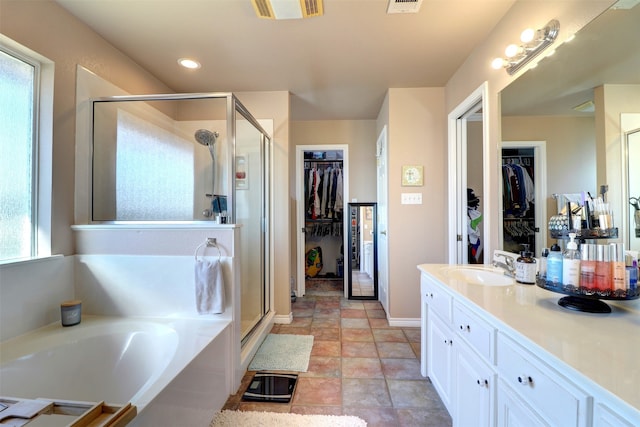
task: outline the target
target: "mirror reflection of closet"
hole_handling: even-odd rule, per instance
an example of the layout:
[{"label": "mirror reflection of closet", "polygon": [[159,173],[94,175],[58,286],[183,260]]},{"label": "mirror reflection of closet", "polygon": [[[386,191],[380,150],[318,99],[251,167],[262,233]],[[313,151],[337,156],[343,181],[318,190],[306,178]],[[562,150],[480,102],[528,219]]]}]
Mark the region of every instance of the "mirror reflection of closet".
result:
[{"label": "mirror reflection of closet", "polygon": [[348,262],[348,299],[378,300],[377,259],[377,220],[376,203],[350,203],[348,213],[349,226],[348,249],[345,254]]}]

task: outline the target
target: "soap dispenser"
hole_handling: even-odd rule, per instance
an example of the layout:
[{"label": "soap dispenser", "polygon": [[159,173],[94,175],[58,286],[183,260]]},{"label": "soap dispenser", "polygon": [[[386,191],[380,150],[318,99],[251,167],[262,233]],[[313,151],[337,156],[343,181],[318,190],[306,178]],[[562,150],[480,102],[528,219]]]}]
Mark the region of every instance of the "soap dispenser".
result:
[{"label": "soap dispenser", "polygon": [[522,244],[524,249],[521,253],[519,258],[517,258],[516,263],[515,279],[518,283],[527,284],[535,284],[536,274],[536,261],[534,257],[533,258],[533,253],[529,251],[529,244]]},{"label": "soap dispenser", "polygon": [[558,286],[562,284],[563,263],[563,259],[561,250],[558,244],[556,242],[551,246],[549,254],[547,258],[547,273],[546,282],[554,286]]},{"label": "soap dispenser", "polygon": [[570,291],[578,291],[580,280],[580,253],[576,242],[575,241],[576,233],[569,233],[570,240],[563,254],[562,267],[562,278],[563,288],[564,288]]}]

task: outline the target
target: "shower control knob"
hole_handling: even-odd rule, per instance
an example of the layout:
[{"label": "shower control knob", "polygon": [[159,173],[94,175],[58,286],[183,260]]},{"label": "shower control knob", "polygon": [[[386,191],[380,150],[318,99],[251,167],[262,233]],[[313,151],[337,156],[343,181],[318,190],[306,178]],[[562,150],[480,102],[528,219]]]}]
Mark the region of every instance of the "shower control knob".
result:
[{"label": "shower control knob", "polygon": [[212,212],[208,209],[204,209],[202,212],[202,215],[206,218],[208,218],[212,216]]}]

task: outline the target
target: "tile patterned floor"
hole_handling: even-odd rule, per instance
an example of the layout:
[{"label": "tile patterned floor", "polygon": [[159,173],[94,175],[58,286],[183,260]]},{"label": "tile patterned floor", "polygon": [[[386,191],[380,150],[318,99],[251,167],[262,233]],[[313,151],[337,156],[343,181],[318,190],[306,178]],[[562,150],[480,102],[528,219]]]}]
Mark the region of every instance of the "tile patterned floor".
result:
[{"label": "tile patterned floor", "polygon": [[380,303],[376,301],[354,301],[326,293],[309,294],[293,303],[293,322],[288,325],[275,325],[271,332],[278,333],[314,335],[314,342],[308,372],[300,374],[293,399],[290,404],[242,402],[241,397],[254,372],[248,371],[237,394],[230,397],[224,409],[249,410],[311,414],[354,415],[364,419],[370,427],[451,426],[451,419],[430,381],[420,375],[419,357],[420,347],[420,328],[402,328],[390,327]]}]

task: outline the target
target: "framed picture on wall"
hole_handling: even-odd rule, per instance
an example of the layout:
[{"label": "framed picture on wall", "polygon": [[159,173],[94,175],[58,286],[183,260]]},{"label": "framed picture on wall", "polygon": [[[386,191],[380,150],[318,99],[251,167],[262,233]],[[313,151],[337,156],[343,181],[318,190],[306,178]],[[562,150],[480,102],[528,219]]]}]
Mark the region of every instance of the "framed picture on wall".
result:
[{"label": "framed picture on wall", "polygon": [[423,166],[411,165],[403,165],[402,168],[402,186],[423,186]]},{"label": "framed picture on wall", "polygon": [[249,186],[248,178],[248,174],[247,161],[246,156],[242,155],[237,155],[235,162],[235,181],[237,190],[247,190]]}]

